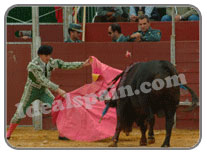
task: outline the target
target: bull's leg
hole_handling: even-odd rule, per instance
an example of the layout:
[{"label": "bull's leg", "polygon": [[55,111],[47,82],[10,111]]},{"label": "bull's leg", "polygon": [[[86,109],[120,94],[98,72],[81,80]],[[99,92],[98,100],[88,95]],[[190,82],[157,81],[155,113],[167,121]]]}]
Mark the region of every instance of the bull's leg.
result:
[{"label": "bull's leg", "polygon": [[174,122],[174,117],[175,111],[176,109],[168,111],[166,113],[166,136],[164,141],[161,147],[170,147],[170,140],[172,129]]},{"label": "bull's leg", "polygon": [[112,139],[113,143],[108,146],[111,147],[117,147],[117,145],[119,137],[121,130],[121,125],[119,119],[118,121],[118,116],[117,119],[117,124],[115,134]]},{"label": "bull's leg", "polygon": [[147,144],[146,132],[147,128],[147,121],[142,121],[140,122],[140,126],[142,137],[141,135],[140,145],[142,146],[146,146]]},{"label": "bull's leg", "polygon": [[153,129],[155,122],[155,118],[153,115],[153,119],[152,117],[149,121],[149,126],[148,139],[148,144],[152,144],[155,143],[154,133]]}]

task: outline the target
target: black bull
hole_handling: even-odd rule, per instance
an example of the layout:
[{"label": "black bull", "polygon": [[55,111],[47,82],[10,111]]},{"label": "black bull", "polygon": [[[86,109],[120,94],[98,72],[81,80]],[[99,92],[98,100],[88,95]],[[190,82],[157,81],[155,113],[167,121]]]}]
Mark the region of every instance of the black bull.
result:
[{"label": "black bull", "polygon": [[[117,122],[115,134],[113,138],[113,144],[110,146],[117,146],[119,135],[121,131],[128,133],[132,130],[133,123],[135,122],[140,127],[142,135],[140,141],[140,145],[147,145],[147,140],[145,135],[147,128],[147,122],[149,122],[148,143],[154,143],[154,137],[153,128],[155,120],[154,119],[154,114],[165,116],[166,126],[166,136],[164,141],[161,147],[169,147],[172,128],[174,123],[174,116],[177,108],[179,104],[180,96],[180,79],[181,78],[177,77],[177,83],[171,78],[178,75],[175,68],[170,62],[166,61],[149,61],[151,62],[137,63],[130,66],[119,75],[113,80],[114,84],[120,77],[120,81],[116,89],[116,98],[109,100],[104,102],[111,107],[116,107],[117,117]],[[194,91],[187,86],[183,85],[186,89],[188,89],[192,97],[192,104],[189,110],[194,109],[197,105],[198,99]],[[127,90],[128,95],[122,92],[124,91],[119,89],[123,88],[125,92],[127,87],[132,89]],[[161,89],[159,87],[163,85],[163,81],[166,85]],[[155,87],[160,89],[153,88],[153,82]],[[130,91],[134,91],[134,93],[129,93]],[[169,85],[170,82],[173,85]]]}]

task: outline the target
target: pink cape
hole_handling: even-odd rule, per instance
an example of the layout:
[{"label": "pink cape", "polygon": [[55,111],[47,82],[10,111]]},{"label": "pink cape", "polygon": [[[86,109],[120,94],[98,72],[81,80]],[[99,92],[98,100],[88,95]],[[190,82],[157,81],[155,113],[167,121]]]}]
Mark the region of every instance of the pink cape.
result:
[{"label": "pink cape", "polygon": [[[55,99],[53,103],[52,110],[53,123],[55,123],[59,132],[61,136],[64,136],[72,140],[83,141],[95,141],[107,138],[113,136],[115,132],[116,124],[116,111],[114,108],[110,108],[99,124],[99,120],[105,107],[105,103],[102,101],[98,101],[96,97],[102,96],[103,91],[106,90],[109,85],[106,85],[114,78],[121,73],[121,70],[116,69],[109,66],[100,62],[99,60],[92,56],[92,73],[96,75],[97,81],[90,83],[92,84],[87,84],[71,92],[67,93],[65,98],[58,96]],[[108,95],[110,98],[113,93],[113,89]],[[97,78],[97,73],[99,75]]]}]

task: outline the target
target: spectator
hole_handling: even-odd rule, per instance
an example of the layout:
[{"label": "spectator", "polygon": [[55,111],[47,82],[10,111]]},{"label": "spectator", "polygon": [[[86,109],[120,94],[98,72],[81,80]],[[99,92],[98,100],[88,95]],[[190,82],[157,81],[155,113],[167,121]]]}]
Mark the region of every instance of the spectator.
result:
[{"label": "spectator", "polygon": [[94,20],[94,22],[124,22],[128,21],[128,15],[127,8],[117,7],[98,7],[97,10],[97,15]]},{"label": "spectator", "polygon": [[[174,7],[175,11],[175,21],[187,21],[185,20],[192,21],[198,21],[199,19],[199,18],[198,14],[196,10],[190,7]],[[166,10],[166,15],[163,16],[161,20],[162,21],[172,21],[172,16],[171,18],[172,11],[172,7],[168,7]]]},{"label": "spectator", "polygon": [[129,39],[122,34],[120,25],[116,23],[111,24],[108,28],[108,34],[112,39],[113,42],[127,42]]},{"label": "spectator", "polygon": [[166,15],[166,7],[156,7],[158,12],[160,16],[160,19],[159,22],[163,16]]},{"label": "spectator", "polygon": [[156,7],[136,7],[130,6],[130,13],[129,11],[130,21],[133,22],[137,22],[140,15],[147,15],[151,21],[158,21],[160,20],[160,16]]},{"label": "spectator", "polygon": [[25,40],[32,38],[32,31],[31,30],[27,31],[23,30],[25,31],[19,31],[19,30],[15,32],[15,35],[17,38],[21,38]]},{"label": "spectator", "polygon": [[82,41],[80,39],[80,33],[82,32],[81,28],[82,28],[80,24],[77,24],[71,23],[69,26],[68,32],[69,36],[68,40],[64,42],[75,43],[81,43]]},{"label": "spectator", "polygon": [[122,17],[125,18],[126,21],[129,21],[129,12],[130,8],[128,7],[122,7],[123,12]]},{"label": "spectator", "polygon": [[149,17],[146,15],[143,15],[139,16],[139,21],[138,19],[139,24],[139,28],[142,30],[139,30],[129,37],[135,38],[133,37],[135,37],[137,38],[133,40],[136,41],[160,41],[161,37],[161,33],[160,30],[156,30],[151,28],[150,25]]}]

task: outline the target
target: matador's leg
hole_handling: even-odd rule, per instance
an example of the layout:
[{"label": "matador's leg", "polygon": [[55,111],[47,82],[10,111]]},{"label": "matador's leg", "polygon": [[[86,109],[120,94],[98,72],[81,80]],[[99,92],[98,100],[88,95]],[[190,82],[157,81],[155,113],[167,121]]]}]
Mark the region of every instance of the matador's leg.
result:
[{"label": "matador's leg", "polygon": [[10,122],[10,126],[7,132],[7,136],[6,134],[7,139],[9,139],[11,135],[21,120],[21,119],[25,117],[26,111],[28,107],[29,106],[30,106],[33,101],[37,99],[38,99],[39,95],[39,89],[32,87],[28,82],[25,86],[25,88],[21,99],[17,109]]}]

